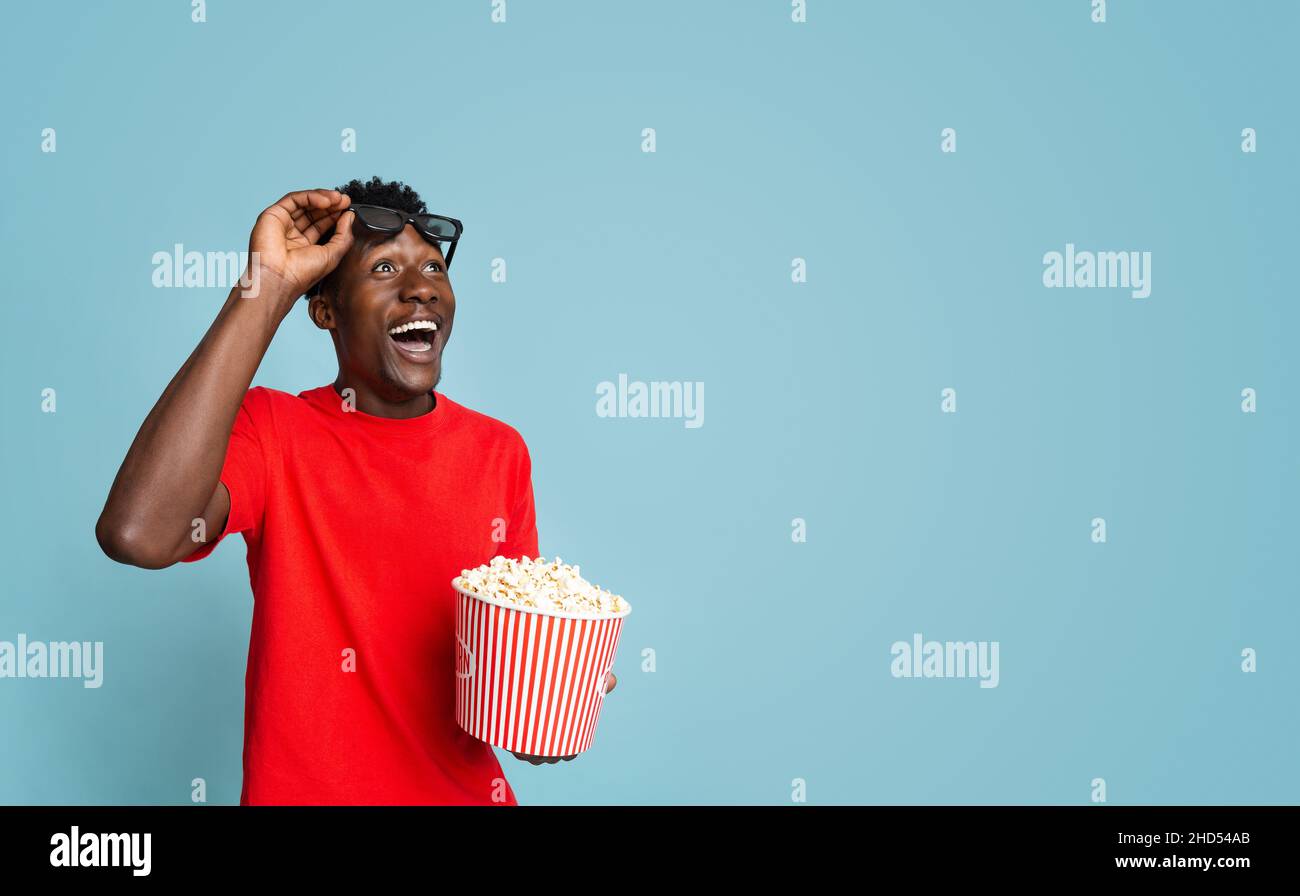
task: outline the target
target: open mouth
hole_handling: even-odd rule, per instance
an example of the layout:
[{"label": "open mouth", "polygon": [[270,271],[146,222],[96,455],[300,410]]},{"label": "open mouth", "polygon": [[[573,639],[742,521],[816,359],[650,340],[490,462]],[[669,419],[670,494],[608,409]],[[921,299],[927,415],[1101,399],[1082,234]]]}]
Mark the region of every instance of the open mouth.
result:
[{"label": "open mouth", "polygon": [[390,328],[387,333],[402,351],[417,355],[432,352],[435,335],[438,328],[436,323],[430,319],[410,322]]}]

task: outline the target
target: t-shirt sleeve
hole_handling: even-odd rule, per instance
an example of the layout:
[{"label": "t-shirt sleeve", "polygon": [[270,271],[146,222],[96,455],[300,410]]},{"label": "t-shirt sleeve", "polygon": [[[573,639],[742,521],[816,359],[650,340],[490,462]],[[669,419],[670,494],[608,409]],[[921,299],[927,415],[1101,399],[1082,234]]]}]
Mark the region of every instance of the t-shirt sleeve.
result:
[{"label": "t-shirt sleeve", "polygon": [[235,532],[246,533],[255,531],[261,527],[265,498],[266,460],[264,450],[268,435],[261,391],[255,388],[248,391],[236,415],[219,480],[226,486],[230,496],[230,508],[225,527],[218,533],[209,533],[206,543],[200,545],[182,562],[193,562],[207,557],[227,535]]},{"label": "t-shirt sleeve", "polygon": [[520,459],[515,478],[512,507],[507,523],[506,538],[498,551],[500,555],[516,559],[525,556],[536,558],[539,552],[531,472],[531,459],[526,446],[520,439]]}]

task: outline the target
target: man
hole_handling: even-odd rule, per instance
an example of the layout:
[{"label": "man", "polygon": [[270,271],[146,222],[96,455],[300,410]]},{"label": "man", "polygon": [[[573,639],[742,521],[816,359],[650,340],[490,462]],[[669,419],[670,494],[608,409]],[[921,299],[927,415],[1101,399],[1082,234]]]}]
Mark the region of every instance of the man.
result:
[{"label": "man", "polygon": [[[491,747],[465,734],[454,721],[454,603],[451,578],[496,556],[538,556],[529,450],[513,427],[459,405],[436,390],[457,304],[447,270],[462,228],[454,219],[430,215],[413,189],[376,179],[339,188],[290,193],[261,213],[250,236],[250,266],[257,265],[256,290],[235,286],[206,334],[146,418],[121,467],[96,528],[97,538],[108,557],[151,570],[203,558],[232,531],[244,534],[255,601],[246,680],[243,804],[517,804]],[[339,366],[335,382],[297,395],[249,385],[279,325],[304,292],[310,318],[332,338]],[[548,760],[514,754],[535,764]]]}]

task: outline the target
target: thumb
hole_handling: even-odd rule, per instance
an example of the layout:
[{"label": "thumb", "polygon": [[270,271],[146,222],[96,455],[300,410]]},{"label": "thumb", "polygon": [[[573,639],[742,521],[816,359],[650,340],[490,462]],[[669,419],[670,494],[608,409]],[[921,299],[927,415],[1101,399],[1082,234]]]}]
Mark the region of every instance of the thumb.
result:
[{"label": "thumb", "polygon": [[336,224],[334,233],[324,246],[328,260],[329,270],[331,271],[335,268],[352,245],[354,240],[352,229],[352,224],[356,214],[349,210],[341,214]]}]

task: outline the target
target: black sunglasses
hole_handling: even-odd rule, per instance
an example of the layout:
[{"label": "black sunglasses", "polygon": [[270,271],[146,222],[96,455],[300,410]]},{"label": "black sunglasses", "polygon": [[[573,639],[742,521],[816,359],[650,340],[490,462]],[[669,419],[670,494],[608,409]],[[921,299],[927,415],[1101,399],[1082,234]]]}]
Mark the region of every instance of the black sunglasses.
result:
[{"label": "black sunglasses", "polygon": [[355,213],[353,232],[397,234],[409,223],[428,241],[438,243],[449,243],[450,247],[445,253],[445,261],[449,270],[457,243],[463,231],[462,221],[441,215],[427,214],[412,214],[380,206],[359,204],[349,206],[349,210]]}]

